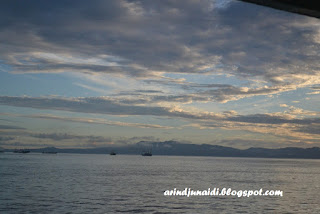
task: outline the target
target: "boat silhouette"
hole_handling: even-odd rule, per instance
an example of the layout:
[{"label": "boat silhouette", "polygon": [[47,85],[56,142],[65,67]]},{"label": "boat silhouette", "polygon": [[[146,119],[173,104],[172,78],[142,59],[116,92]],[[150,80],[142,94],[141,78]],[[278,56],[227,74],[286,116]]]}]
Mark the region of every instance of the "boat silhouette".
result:
[{"label": "boat silhouette", "polygon": [[152,154],[151,149],[150,151],[146,151],[142,152],[142,154],[140,155],[145,156],[152,156]]},{"label": "boat silhouette", "polygon": [[30,153],[30,150],[24,149],[16,149],[12,152],[17,153]]}]

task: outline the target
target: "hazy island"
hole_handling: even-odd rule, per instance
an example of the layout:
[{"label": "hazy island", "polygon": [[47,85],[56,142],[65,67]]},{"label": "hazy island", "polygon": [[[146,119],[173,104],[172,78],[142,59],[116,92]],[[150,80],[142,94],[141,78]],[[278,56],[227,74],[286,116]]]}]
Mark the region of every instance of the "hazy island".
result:
[{"label": "hazy island", "polygon": [[[124,146],[116,146],[93,148],[71,148],[65,149],[50,147],[34,149],[30,149],[30,152],[37,152],[50,151],[58,153],[67,153],[90,154],[108,154],[112,151],[116,151],[119,154],[141,154],[142,151],[146,149],[151,150],[153,155],[189,156],[203,156],[226,157],[250,157],[273,158],[293,158],[316,159],[320,159],[320,147],[306,148],[290,147],[273,149],[263,148],[256,148],[240,149],[229,147],[215,145],[203,144],[192,144],[182,143],[175,141],[152,142],[141,141],[135,144]],[[14,150],[6,149],[5,152],[10,152]]]}]

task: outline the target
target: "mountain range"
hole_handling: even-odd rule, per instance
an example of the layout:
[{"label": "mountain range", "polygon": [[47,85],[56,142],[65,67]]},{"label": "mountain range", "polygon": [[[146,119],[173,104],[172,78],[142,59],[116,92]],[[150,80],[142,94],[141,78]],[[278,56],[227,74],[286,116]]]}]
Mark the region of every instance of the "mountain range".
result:
[{"label": "mountain range", "polygon": [[[175,141],[153,142],[141,141],[137,143],[125,146],[114,146],[95,148],[88,148],[84,149],[76,148],[61,149],[53,147],[49,147],[36,149],[30,149],[31,152],[51,151],[61,153],[69,153],[92,154],[109,154],[112,150],[118,154],[125,154],[138,155],[145,151],[152,151],[152,155],[165,155],[188,156],[204,156],[227,157],[250,157],[273,158],[295,158],[316,159],[320,159],[320,147],[306,148],[290,147],[274,149],[260,148],[239,149],[215,145],[203,144],[192,144],[182,143]],[[7,149],[8,152],[13,151]]]}]

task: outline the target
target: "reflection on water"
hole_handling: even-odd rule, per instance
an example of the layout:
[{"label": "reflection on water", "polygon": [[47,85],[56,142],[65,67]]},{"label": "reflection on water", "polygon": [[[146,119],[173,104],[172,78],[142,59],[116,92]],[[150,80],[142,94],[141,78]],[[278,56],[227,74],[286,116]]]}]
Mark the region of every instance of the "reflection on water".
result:
[{"label": "reflection on water", "polygon": [[[119,212],[134,213],[270,213],[320,213],[318,201],[320,194],[320,160],[235,158],[156,156],[149,157],[122,155],[113,156],[107,155],[89,155],[67,154],[48,155],[42,154],[24,154],[2,153],[0,157],[0,213],[115,213]],[[266,189],[283,190],[284,197],[252,197],[248,198],[226,197],[166,197],[162,195],[165,190],[174,188],[183,189],[187,187],[195,189],[221,188],[225,187],[237,190],[254,189]]]}]

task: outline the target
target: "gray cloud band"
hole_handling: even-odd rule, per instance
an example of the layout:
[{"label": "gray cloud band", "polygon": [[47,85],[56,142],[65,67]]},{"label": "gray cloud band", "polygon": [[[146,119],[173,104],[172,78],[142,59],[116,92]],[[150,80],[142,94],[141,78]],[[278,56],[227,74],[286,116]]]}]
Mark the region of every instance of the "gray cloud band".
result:
[{"label": "gray cloud band", "polygon": [[93,113],[117,115],[147,115],[156,116],[173,117],[185,119],[190,119],[208,121],[228,121],[248,123],[275,124],[283,124],[287,123],[304,125],[307,124],[320,124],[320,118],[308,118],[298,119],[292,118],[288,119],[283,115],[262,114],[246,115],[237,115],[236,113],[226,112],[222,114],[218,114],[207,112],[190,112],[180,109],[175,110],[174,108],[162,107],[127,105],[117,102],[117,100],[111,100],[106,97],[71,98],[50,98],[18,97],[0,96],[0,105],[6,105],[20,107],[29,107],[39,109],[46,109],[67,111],[74,112]]}]

